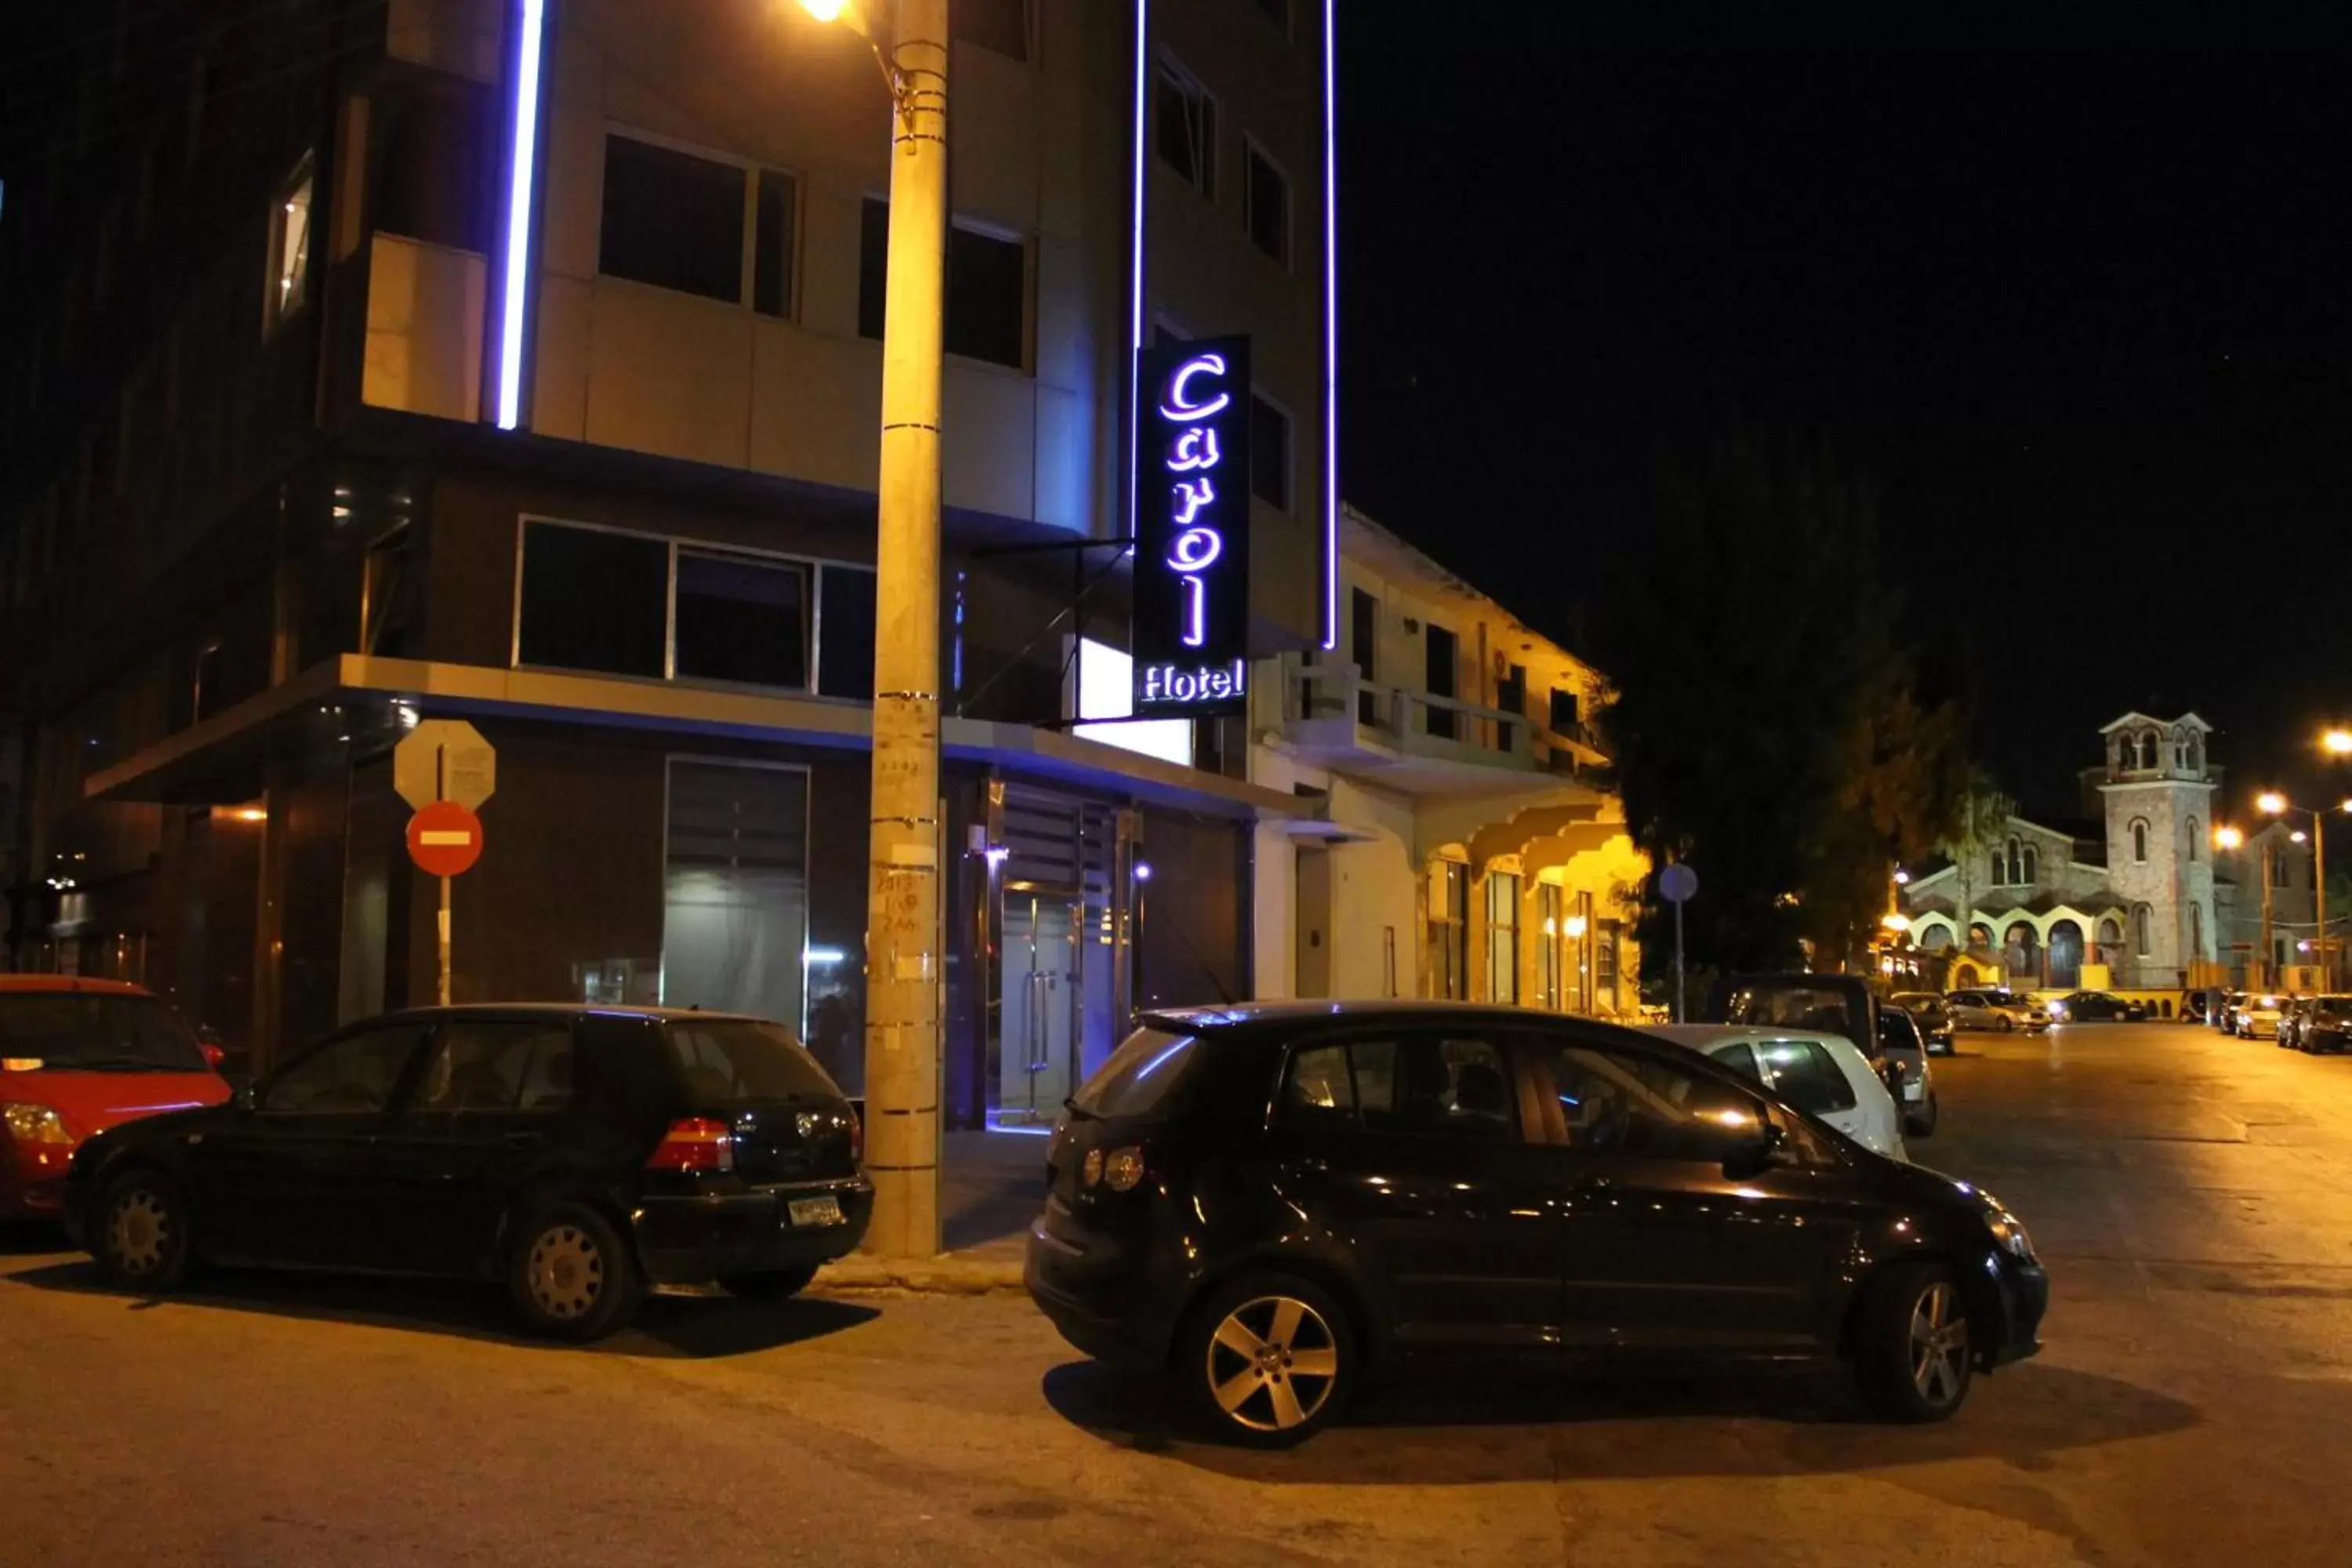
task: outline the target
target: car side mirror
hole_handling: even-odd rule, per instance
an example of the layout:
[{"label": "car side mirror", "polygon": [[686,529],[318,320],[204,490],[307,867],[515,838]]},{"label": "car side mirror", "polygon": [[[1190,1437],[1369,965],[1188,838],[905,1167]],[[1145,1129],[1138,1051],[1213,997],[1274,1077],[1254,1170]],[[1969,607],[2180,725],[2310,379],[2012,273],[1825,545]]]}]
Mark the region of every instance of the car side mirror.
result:
[{"label": "car side mirror", "polygon": [[1796,1166],[1801,1161],[1781,1127],[1768,1122],[1760,1131],[1742,1139],[1724,1158],[1723,1170],[1727,1180],[1748,1180],[1771,1168]]}]

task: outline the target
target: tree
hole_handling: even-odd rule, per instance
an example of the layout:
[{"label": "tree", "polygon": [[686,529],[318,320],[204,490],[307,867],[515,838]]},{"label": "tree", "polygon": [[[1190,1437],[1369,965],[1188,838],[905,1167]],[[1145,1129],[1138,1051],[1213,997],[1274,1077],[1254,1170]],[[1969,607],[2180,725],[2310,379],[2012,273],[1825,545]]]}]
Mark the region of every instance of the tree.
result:
[{"label": "tree", "polygon": [[1956,945],[1964,952],[1969,948],[1977,898],[1992,885],[1989,868],[1994,849],[2005,847],[2009,820],[2016,811],[2016,804],[1982,769],[1971,769],[1962,799],[1941,848],[1954,861]]},{"label": "tree", "polygon": [[[1778,452],[1744,432],[1709,445],[1696,460],[1663,467],[1642,526],[1626,542],[1593,623],[1592,653],[1616,692],[1601,717],[1633,836],[1656,863],[1686,859],[1701,873],[1703,891],[1685,911],[1694,960],[1714,967],[1748,968],[1794,964],[1809,945],[1817,963],[1839,963],[1860,951],[1885,911],[1895,863],[1924,854],[1945,832],[1965,792],[1965,686],[1949,669],[1929,667],[1900,638],[1899,602],[1878,576],[1876,496],[1822,455]],[[1663,913],[1653,901],[1644,917],[1645,953],[1664,956]]]}]

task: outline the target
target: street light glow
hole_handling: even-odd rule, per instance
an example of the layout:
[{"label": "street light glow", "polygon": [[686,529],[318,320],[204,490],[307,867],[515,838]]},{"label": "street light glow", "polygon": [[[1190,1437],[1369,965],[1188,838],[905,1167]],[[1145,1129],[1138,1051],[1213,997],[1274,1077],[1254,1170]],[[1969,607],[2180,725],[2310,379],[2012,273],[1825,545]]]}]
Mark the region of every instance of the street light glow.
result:
[{"label": "street light glow", "polygon": [[2237,827],[2230,826],[2222,826],[2215,829],[2212,836],[2214,846],[2223,849],[2236,849],[2243,844],[2243,835]]},{"label": "street light glow", "polygon": [[839,20],[846,7],[847,0],[801,0],[802,6],[809,15],[821,23],[830,23]]},{"label": "street light glow", "polygon": [[2286,811],[2289,803],[2282,794],[2273,791],[2264,793],[2258,797],[2256,803],[2257,808],[2267,815],[2277,815]]},{"label": "street light glow", "polygon": [[1898,911],[1891,911],[1883,917],[1881,924],[1888,931],[1899,933],[1909,930],[1911,925],[1909,918]]},{"label": "street light glow", "polygon": [[2301,844],[2306,842],[2308,838],[2308,835],[2299,828],[2292,832],[2290,836],[2291,843]]},{"label": "street light glow", "polygon": [[2327,731],[2322,737],[2321,743],[2324,750],[2332,754],[2341,756],[2352,755],[2352,729],[2334,728]]}]

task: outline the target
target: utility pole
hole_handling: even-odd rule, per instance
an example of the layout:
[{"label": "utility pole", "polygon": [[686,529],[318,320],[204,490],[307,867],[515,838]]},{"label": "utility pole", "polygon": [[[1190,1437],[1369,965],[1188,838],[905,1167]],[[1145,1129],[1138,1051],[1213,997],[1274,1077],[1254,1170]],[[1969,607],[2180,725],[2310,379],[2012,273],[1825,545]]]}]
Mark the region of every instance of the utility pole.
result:
[{"label": "utility pole", "polygon": [[2322,994],[2332,991],[2332,967],[2328,955],[2325,886],[2326,868],[2325,847],[2325,813],[2315,810],[2311,813],[2313,819],[2315,910],[2315,952],[2321,975],[2318,990]]},{"label": "utility pole", "polygon": [[940,805],[940,418],[948,174],[948,0],[898,0],[886,70],[894,96],[881,418],[866,1005],[866,1160],[877,1191],[866,1247],[888,1258],[930,1257],[940,1250],[939,1194],[941,985]]},{"label": "utility pole", "polygon": [[2263,988],[2268,988],[2275,985],[2273,925],[2273,846],[2265,837],[2261,858],[2262,898],[2260,966]]}]

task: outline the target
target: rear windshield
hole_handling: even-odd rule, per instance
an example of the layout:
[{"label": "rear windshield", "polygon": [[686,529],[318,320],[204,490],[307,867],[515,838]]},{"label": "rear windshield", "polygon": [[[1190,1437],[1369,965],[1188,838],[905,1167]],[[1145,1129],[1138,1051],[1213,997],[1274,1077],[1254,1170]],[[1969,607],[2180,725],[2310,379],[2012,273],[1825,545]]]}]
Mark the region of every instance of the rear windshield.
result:
[{"label": "rear windshield", "polygon": [[771,1100],[807,1098],[841,1099],[840,1089],[786,1028],[749,1019],[715,1019],[669,1022],[665,1032],[686,1081],[689,1099],[697,1108],[712,1108]]},{"label": "rear windshield", "polygon": [[1829,1050],[1815,1041],[1790,1039],[1760,1043],[1757,1048],[1769,1075],[1770,1085],[1793,1106],[1811,1114],[1821,1115],[1854,1110],[1856,1100],[1850,1082]]},{"label": "rear windshield", "polygon": [[1725,1023],[1771,1027],[1799,1027],[1846,1037],[1866,1051],[1877,1048],[1851,1010],[1848,994],[1840,990],[1801,986],[1755,985],[1739,987],[1730,994]]},{"label": "rear windshield", "polygon": [[[210,1071],[194,1036],[178,1014],[159,998],[115,993],[0,993],[0,1057],[16,1065],[16,1070]],[[22,1066],[26,1061],[39,1061],[40,1069]]]},{"label": "rear windshield", "polygon": [[1150,1115],[1158,1110],[1185,1076],[1194,1059],[1197,1037],[1145,1026],[1133,1032],[1073,1097],[1075,1108],[1087,1115],[1108,1119]]}]

